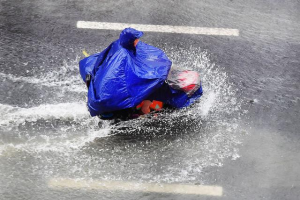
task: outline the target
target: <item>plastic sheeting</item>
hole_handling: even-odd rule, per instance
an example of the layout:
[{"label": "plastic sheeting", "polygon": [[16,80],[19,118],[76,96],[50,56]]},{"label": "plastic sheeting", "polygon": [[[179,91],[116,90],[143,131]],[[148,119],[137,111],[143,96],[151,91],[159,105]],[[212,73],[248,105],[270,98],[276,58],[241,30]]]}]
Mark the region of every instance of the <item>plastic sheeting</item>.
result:
[{"label": "plastic sheeting", "polygon": [[201,96],[203,88],[199,88],[191,94],[187,93],[182,90],[174,89],[167,84],[167,79],[172,63],[162,50],[139,41],[134,48],[134,40],[141,37],[144,33],[131,28],[127,28],[122,31],[119,39],[110,44],[104,51],[90,56],[81,60],[79,64],[81,77],[84,81],[87,74],[91,75],[91,82],[88,89],[88,107],[91,115],[94,116],[109,112],[120,110],[137,106],[141,102],[146,99],[153,100],[162,100],[170,105],[178,108],[190,105],[193,101]]},{"label": "plastic sheeting", "polygon": [[191,97],[200,87],[201,86],[199,73],[195,71],[185,70],[176,69],[172,68],[168,75],[167,82],[170,87],[176,90],[180,90],[185,92],[188,96],[189,97]]}]

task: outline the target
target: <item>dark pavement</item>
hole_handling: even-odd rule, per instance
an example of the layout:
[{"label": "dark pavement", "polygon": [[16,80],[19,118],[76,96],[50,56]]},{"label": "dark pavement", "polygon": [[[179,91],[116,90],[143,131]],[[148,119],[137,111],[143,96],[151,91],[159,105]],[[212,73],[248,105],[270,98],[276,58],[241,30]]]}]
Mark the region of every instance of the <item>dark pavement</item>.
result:
[{"label": "dark pavement", "polygon": [[[300,1],[238,1],[234,0],[206,1],[106,1],[96,3],[88,0],[78,1],[1,1],[0,28],[0,110],[2,114],[0,125],[0,199],[222,199],[300,199],[300,126],[299,122],[300,116]],[[82,55],[81,51],[85,49],[90,53],[99,52],[119,37],[119,31],[77,29],[75,23],[80,20],[87,21],[222,28],[240,29],[240,37],[193,35],[162,33],[145,33],[142,40],[147,43],[162,48],[176,65],[197,69],[203,74],[204,99],[194,107],[171,115],[165,114],[162,121],[128,122],[116,127],[104,123],[102,128],[98,128],[98,119],[91,119],[85,109],[85,88],[78,75],[77,64]],[[59,190],[47,187],[47,180],[56,177],[101,180],[117,180],[143,182],[215,185],[223,187],[223,197],[151,193],[71,189]],[[132,128],[125,136],[107,135],[108,128],[112,133],[120,131],[120,127]],[[140,131],[139,126],[149,127]]]}]

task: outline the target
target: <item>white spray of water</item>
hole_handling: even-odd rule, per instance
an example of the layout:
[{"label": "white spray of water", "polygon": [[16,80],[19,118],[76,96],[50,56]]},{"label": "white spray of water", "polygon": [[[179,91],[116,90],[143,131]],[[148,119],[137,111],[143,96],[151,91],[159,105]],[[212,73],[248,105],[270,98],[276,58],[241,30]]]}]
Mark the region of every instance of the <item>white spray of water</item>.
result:
[{"label": "white spray of water", "polygon": [[[67,167],[70,173],[76,173],[83,177],[99,176],[104,179],[127,180],[144,180],[152,182],[177,182],[194,181],[203,169],[208,166],[221,166],[224,159],[230,157],[235,160],[238,156],[236,145],[240,143],[237,137],[238,123],[241,103],[236,98],[236,90],[228,81],[227,75],[223,69],[211,63],[207,52],[192,48],[187,50],[183,49],[165,49],[175,65],[185,69],[192,69],[200,72],[204,93],[199,102],[189,108],[182,109],[171,113],[160,113],[157,118],[143,118],[111,125],[107,121],[99,129],[98,118],[90,118],[84,102],[60,102],[28,108],[13,107],[8,105],[0,105],[0,111],[5,114],[0,117],[0,128],[7,131],[15,127],[24,127],[28,121],[39,127],[39,120],[43,119],[50,122],[54,119],[73,123],[70,127],[68,123],[58,130],[58,134],[27,135],[22,143],[12,143],[0,145],[0,152],[6,153],[11,150],[24,151],[34,156],[40,157],[43,153],[52,152],[55,157],[48,157],[42,163],[60,174],[58,167],[52,164],[52,160],[60,160],[62,168]],[[0,76],[8,78],[14,81],[22,81],[33,84],[41,84],[50,87],[58,87],[69,90],[71,83],[74,91],[85,91],[84,85],[78,75],[78,65],[65,65],[65,66],[55,72],[50,72],[43,77],[39,76],[33,78],[17,77],[0,73]],[[127,143],[123,140],[120,145],[112,143],[114,149],[111,149],[109,138],[107,147],[94,150],[88,143],[95,143],[94,139],[107,136],[113,131],[117,133],[124,132],[122,128],[126,128],[127,133],[135,134],[141,132],[168,135],[177,129],[184,135],[169,141],[167,139],[157,140],[158,148],[150,142],[142,141],[142,145]],[[83,147],[88,148],[90,152],[97,151],[93,158],[82,151]],[[180,126],[184,124],[188,126],[190,121],[194,121],[188,130],[182,130]],[[152,173],[152,169],[158,168],[163,161],[164,167]],[[48,170],[42,173],[49,176]],[[13,134],[19,134],[17,129]],[[147,122],[151,126],[146,126]],[[107,145],[105,143],[99,145]]]},{"label": "white spray of water", "polygon": [[79,73],[78,64],[77,66],[78,60],[79,59],[75,59],[71,64],[64,62],[64,65],[56,70],[53,70],[45,74],[42,74],[36,77],[32,77],[16,76],[12,74],[8,74],[2,73],[0,71],[0,76],[2,80],[8,79],[14,83],[18,83],[19,82],[33,84],[40,86],[49,87],[54,87],[60,89],[60,90],[69,91],[80,93],[82,93],[86,92],[86,88],[81,79]]},{"label": "white spray of water", "polygon": [[[58,120],[61,122],[72,122],[80,125],[69,125],[63,126],[55,130],[59,133],[51,134],[42,134],[30,136],[25,135],[26,140],[22,143],[11,143],[0,145],[0,154],[6,150],[18,150],[38,152],[44,151],[45,152],[49,151],[62,152],[78,149],[88,142],[92,141],[98,137],[104,137],[108,135],[110,130],[107,122],[103,124],[103,128],[99,131],[98,118],[91,118],[84,102],[80,103],[65,103],[40,105],[36,107],[26,108],[21,108],[0,104],[0,112],[4,114],[0,116],[0,127],[2,130],[11,131],[11,135],[15,131],[20,132],[18,128],[26,127],[26,124],[29,123],[40,126],[47,122],[54,124],[54,120]],[[78,134],[73,133],[77,130],[82,130],[83,126],[88,128],[82,133]],[[43,120],[43,123],[40,124],[39,120]],[[33,131],[31,129],[27,131]],[[17,136],[21,138],[21,135]]]},{"label": "white spray of water", "polygon": [[40,105],[36,107],[27,108],[23,108],[15,107],[7,105],[0,104],[0,112],[3,113],[0,117],[0,126],[10,126],[23,124],[25,122],[32,122],[36,121],[40,119],[48,120],[52,119],[69,120],[74,120],[74,121],[90,117],[85,104],[86,103],[61,103],[53,105],[49,104],[44,105]]},{"label": "white spray of water", "polygon": [[[23,107],[0,104],[0,113],[3,113],[0,117],[0,129],[4,132],[10,132],[11,138],[14,134],[16,138],[21,138],[22,143],[18,140],[13,143],[7,143],[0,140],[0,153],[8,150],[12,151],[14,149],[37,152],[38,151],[56,151],[61,152],[71,150],[78,149],[87,142],[91,141],[98,137],[105,137],[109,132],[108,122],[103,124],[104,128],[99,131],[98,118],[91,118],[86,106],[86,102],[83,101],[71,102],[71,98],[69,102],[59,102],[52,104],[43,104],[32,107],[21,108]],[[44,74],[38,75],[39,73],[33,77],[16,76],[11,74],[0,73],[2,80],[8,79],[14,83],[23,83],[34,84],[37,86],[43,86],[56,89],[57,93],[52,95],[57,96],[61,95],[60,90],[76,92],[81,95],[86,94],[87,90],[85,85],[81,79],[78,69],[78,57],[75,60],[70,63],[64,62],[63,66],[55,70],[52,70]],[[46,124],[54,129],[55,133],[45,133],[41,130]],[[61,125],[58,129],[54,126],[58,120]],[[74,131],[81,131],[81,134],[73,134]],[[32,132],[36,132],[40,135],[36,135]]]}]

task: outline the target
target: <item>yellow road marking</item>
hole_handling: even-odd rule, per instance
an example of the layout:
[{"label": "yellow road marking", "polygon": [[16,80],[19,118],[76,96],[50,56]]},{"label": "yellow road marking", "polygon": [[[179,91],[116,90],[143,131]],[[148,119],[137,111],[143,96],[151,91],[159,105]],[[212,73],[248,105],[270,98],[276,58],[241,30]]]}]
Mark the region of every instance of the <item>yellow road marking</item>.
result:
[{"label": "yellow road marking", "polygon": [[90,56],[84,49],[82,52],[86,58],[87,57]]}]

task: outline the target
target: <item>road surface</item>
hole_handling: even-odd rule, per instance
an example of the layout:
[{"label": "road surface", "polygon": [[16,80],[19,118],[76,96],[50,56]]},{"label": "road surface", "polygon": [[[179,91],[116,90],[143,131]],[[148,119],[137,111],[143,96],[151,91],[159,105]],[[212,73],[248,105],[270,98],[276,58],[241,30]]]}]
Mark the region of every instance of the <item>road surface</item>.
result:
[{"label": "road surface", "polygon": [[[189,199],[300,199],[300,132],[300,92],[299,88],[300,78],[300,1],[248,1],[225,0],[215,1],[98,1],[43,1],[0,0],[0,75],[1,79],[0,94],[0,199]],[[115,125],[100,121],[90,117],[85,105],[86,89],[78,74],[78,61],[83,58],[82,50],[92,53],[101,51],[119,36],[120,31],[113,29],[102,30],[78,27],[78,21],[110,23],[150,25],[151,31],[145,31],[142,41],[163,49],[176,66],[197,70],[201,73],[204,94],[200,101],[190,108],[148,119],[130,121]],[[215,31],[221,29],[238,30],[232,35],[223,35]],[[191,30],[195,26],[198,32],[187,34],[183,30]],[[176,27],[177,33],[167,30],[166,26]],[[208,28],[214,31],[202,32]],[[158,32],[158,25],[163,30]]]}]

